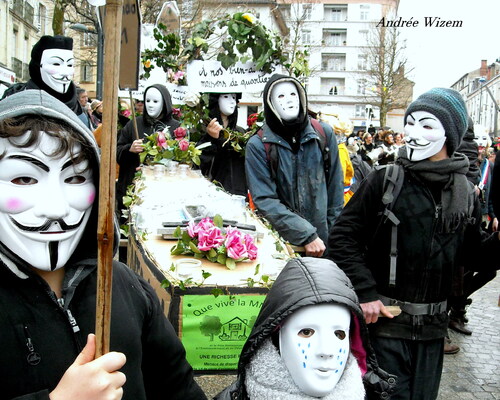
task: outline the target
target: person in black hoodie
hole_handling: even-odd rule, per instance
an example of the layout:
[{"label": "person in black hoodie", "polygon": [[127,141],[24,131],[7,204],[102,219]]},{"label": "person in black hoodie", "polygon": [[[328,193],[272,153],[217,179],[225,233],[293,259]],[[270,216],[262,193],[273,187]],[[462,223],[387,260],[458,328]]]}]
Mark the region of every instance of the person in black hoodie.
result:
[{"label": "person in black hoodie", "polygon": [[[330,260],[307,257],[291,259],[278,276],[264,302],[250,334],[241,351],[236,381],[216,396],[215,400],[261,400],[272,399],[305,400],[319,398],[326,400],[359,400],[366,399],[389,399],[397,378],[380,369],[369,340],[368,332],[356,294],[347,276]],[[312,325],[297,329],[296,340],[301,348],[303,365],[297,369],[294,363],[295,355],[288,342],[292,318],[297,318],[297,314],[312,311],[324,312],[326,306],[331,314],[321,317],[313,319]],[[350,315],[350,326],[334,320],[328,326],[327,335],[323,330],[322,321],[331,318],[339,309],[347,310]],[[339,352],[339,348],[350,349],[346,352]],[[332,306],[336,306],[337,310],[332,311]]]},{"label": "person in black hoodie", "polygon": [[209,115],[212,119],[206,129],[206,133],[200,138],[199,144],[210,142],[211,146],[203,149],[200,159],[201,161],[200,168],[203,174],[210,180],[214,180],[220,183],[224,189],[230,193],[238,195],[247,196],[247,190],[245,170],[245,159],[243,154],[235,151],[232,147],[221,134],[222,130],[226,128],[243,133],[244,129],[237,125],[238,113],[238,109],[237,105],[242,94],[230,93],[215,93],[209,95]]},{"label": "person in black hoodie", "polygon": [[[339,159],[338,146],[332,129],[329,125],[309,118],[307,110],[307,94],[301,83],[293,77],[277,74],[273,74],[265,86],[263,97],[265,123],[262,129],[262,136],[258,134],[251,137],[247,143],[245,163],[248,187],[254,203],[257,208],[285,240],[296,246],[303,246],[307,256],[321,257],[325,251],[329,231],[344,204],[343,183],[343,172]],[[323,135],[313,127],[313,123],[322,128]],[[269,159],[274,152],[275,162]]]},{"label": "person in black hoodie", "polygon": [[5,91],[2,99],[23,90],[31,89],[35,89],[43,90],[65,104],[83,121],[81,116],[83,111],[78,99],[76,87],[72,80],[74,72],[73,39],[69,37],[57,35],[52,37],[47,35],[41,37],[39,41],[33,46],[31,53],[31,59],[29,65],[30,80],[25,83],[19,83],[12,86]]},{"label": "person in black hoodie", "polygon": [[[127,188],[132,182],[137,169],[140,164],[139,154],[144,150],[143,140],[146,136],[162,130],[168,127],[169,134],[172,138],[174,130],[180,126],[179,121],[175,120],[172,115],[173,110],[171,96],[167,88],[163,85],[158,84],[154,84],[145,89],[144,95],[144,113],[136,118],[138,138],[136,136],[133,121],[130,120],[119,133],[117,144],[117,161],[120,167],[118,180],[116,188],[116,199],[117,205],[116,210],[121,219],[121,210],[124,208],[123,203],[123,197],[126,193]],[[122,218],[121,223],[125,222]]]},{"label": "person in black hoodie", "polygon": [[[2,348],[0,354],[1,398],[6,399],[44,400],[75,399],[105,399],[144,400],[158,399],[195,400],[207,398],[194,380],[192,368],[185,359],[185,351],[172,326],[166,318],[153,288],[127,266],[117,261],[113,262],[111,310],[109,340],[110,352],[95,359],[96,340],[94,335],[96,322],[98,198],[100,153],[93,135],[65,105],[43,91],[26,90],[0,101],[0,337]],[[115,246],[118,238],[118,226],[115,220]]]}]

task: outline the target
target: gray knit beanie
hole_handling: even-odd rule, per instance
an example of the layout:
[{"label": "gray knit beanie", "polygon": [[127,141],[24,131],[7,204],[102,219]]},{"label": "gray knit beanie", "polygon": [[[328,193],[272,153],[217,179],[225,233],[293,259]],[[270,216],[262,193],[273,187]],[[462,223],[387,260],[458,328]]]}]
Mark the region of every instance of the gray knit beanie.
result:
[{"label": "gray knit beanie", "polygon": [[425,111],[430,113],[437,117],[445,129],[447,152],[450,157],[453,154],[460,144],[468,126],[468,115],[465,103],[459,93],[453,89],[443,88],[434,88],[419,96],[417,99],[410,104],[406,111],[404,119],[405,126],[408,115],[416,111]]}]

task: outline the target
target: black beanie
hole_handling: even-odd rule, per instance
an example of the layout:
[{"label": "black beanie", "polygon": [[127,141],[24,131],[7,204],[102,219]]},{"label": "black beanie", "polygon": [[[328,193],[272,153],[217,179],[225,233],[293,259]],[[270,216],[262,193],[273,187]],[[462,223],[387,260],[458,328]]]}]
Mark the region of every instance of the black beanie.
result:
[{"label": "black beanie", "polygon": [[40,71],[40,64],[42,55],[44,50],[50,49],[54,49],[73,50],[73,38],[59,35],[55,36],[42,36],[38,42],[33,46],[31,53],[31,59],[29,65],[29,69],[30,77],[39,87],[44,86],[43,89],[45,89],[45,85],[39,85],[44,82],[42,82]]},{"label": "black beanie", "polygon": [[404,124],[406,125],[407,118],[412,112],[419,111],[425,111],[430,113],[437,117],[443,126],[445,130],[447,152],[450,157],[453,154],[460,144],[468,126],[468,115],[465,103],[459,92],[452,89],[444,88],[434,88],[419,96],[415,101],[410,104],[406,111],[404,118]]}]

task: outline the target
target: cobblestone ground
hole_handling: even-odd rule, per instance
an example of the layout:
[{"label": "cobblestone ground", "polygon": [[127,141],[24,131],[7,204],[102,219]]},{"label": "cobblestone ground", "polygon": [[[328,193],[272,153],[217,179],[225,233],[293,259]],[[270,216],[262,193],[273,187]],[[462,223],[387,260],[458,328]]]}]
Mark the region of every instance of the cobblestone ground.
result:
[{"label": "cobblestone ground", "polygon": [[453,342],[461,347],[461,351],[454,355],[445,355],[443,373],[438,400],[487,399],[493,399],[500,400],[500,299],[500,275],[472,295],[473,302],[469,307],[467,313],[469,320],[468,327],[474,332],[470,337],[450,330],[450,336]]},{"label": "cobblestone ground", "polygon": [[[468,326],[474,333],[470,336],[463,335],[450,330],[450,336],[454,343],[460,345],[461,351],[454,355],[445,355],[443,372],[438,400],[473,400],[478,399],[482,400],[489,399],[500,400],[500,275],[472,295],[473,302],[468,309],[467,316],[469,320]],[[234,381],[235,375],[205,376],[195,377],[209,399]]]}]

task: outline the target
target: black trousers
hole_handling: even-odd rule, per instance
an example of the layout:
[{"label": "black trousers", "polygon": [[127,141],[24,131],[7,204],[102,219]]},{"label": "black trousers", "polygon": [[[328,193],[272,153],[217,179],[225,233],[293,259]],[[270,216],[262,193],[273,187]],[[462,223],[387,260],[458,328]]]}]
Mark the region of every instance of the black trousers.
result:
[{"label": "black trousers", "polygon": [[371,339],[380,367],[389,373],[396,375],[398,378],[397,384],[391,400],[435,400],[438,394],[443,364],[443,354],[444,339],[439,339],[424,341],[417,341],[402,339],[397,339],[378,337],[371,335]]}]

